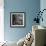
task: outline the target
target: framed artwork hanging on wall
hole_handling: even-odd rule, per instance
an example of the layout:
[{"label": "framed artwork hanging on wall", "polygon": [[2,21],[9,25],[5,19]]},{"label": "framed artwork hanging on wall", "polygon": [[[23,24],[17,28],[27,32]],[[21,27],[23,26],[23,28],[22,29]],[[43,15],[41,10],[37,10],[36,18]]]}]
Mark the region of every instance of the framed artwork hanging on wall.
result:
[{"label": "framed artwork hanging on wall", "polygon": [[10,12],[10,27],[24,27],[25,25],[25,13],[23,12]]}]

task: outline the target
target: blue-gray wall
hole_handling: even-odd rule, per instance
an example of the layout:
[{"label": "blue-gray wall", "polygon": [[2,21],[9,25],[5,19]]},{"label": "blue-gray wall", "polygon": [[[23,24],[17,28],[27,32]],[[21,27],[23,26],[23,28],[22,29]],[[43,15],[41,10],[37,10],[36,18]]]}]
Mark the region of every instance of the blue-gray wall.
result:
[{"label": "blue-gray wall", "polygon": [[[33,21],[34,17],[38,16],[36,14],[36,12],[38,12],[40,8],[40,0],[4,0],[4,34],[5,38],[4,36],[5,40],[10,41],[17,41],[21,38],[25,36],[28,32],[32,30],[32,24],[34,24]],[[24,28],[11,28],[10,25],[10,12],[18,12],[16,11],[21,11],[26,12],[26,27]]]}]

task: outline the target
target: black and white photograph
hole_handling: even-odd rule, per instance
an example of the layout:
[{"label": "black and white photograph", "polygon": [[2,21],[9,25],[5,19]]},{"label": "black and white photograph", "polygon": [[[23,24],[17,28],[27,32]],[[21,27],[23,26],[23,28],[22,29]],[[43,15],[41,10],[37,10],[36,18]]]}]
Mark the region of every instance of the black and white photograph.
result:
[{"label": "black and white photograph", "polygon": [[24,27],[24,18],[25,20],[24,16],[24,12],[11,12],[10,15],[10,26],[13,27]]}]

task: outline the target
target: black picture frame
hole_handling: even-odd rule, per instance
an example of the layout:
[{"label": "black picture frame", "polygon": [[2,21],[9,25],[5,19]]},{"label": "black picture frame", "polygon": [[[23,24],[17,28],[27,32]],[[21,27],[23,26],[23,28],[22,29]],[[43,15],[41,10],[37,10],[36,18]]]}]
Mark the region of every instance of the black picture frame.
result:
[{"label": "black picture frame", "polygon": [[25,12],[10,12],[10,27],[15,27],[13,28],[18,27],[25,27]]}]

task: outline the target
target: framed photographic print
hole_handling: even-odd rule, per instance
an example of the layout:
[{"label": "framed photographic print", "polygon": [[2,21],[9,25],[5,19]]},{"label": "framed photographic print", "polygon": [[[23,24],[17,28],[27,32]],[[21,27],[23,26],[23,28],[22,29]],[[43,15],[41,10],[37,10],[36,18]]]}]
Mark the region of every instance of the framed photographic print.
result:
[{"label": "framed photographic print", "polygon": [[23,12],[10,12],[10,26],[13,27],[24,27],[25,25],[25,13]]}]

